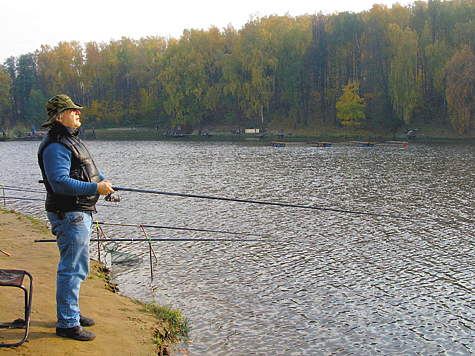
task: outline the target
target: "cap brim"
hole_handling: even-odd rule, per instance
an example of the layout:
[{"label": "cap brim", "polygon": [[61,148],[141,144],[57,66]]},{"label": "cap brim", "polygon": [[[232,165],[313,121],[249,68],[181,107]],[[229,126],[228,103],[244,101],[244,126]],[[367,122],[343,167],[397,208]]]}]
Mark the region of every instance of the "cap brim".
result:
[{"label": "cap brim", "polygon": [[84,108],[82,105],[76,103],[72,103],[74,104],[61,109],[58,113],[58,114],[64,111],[72,109],[76,109],[80,110]]},{"label": "cap brim", "polygon": [[46,128],[52,126],[56,120],[57,116],[62,112],[67,111],[65,110],[75,109],[82,110],[84,107],[81,105],[73,102],[73,105],[71,105],[67,107],[61,109],[56,115],[52,117],[47,119],[41,126]]}]

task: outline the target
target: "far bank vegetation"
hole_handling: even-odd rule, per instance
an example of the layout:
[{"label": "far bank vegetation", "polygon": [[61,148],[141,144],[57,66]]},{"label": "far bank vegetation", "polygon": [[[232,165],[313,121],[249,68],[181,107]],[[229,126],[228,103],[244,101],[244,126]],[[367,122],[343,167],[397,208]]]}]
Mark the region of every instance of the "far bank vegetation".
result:
[{"label": "far bank vegetation", "polygon": [[461,134],[474,127],[475,107],[475,80],[473,44],[475,40],[475,4],[470,0],[450,1],[433,0],[428,2],[418,1],[406,6],[395,4],[391,7],[376,4],[369,11],[314,15],[253,17],[240,29],[211,27],[207,30],[186,29],[179,39],[151,35],[139,39],[123,38],[105,43],[60,42],[55,47],[43,46],[33,53],[8,58],[0,68],[0,123],[5,129],[19,124],[39,126],[45,117],[44,103],[54,94],[65,93],[86,107],[82,114],[85,127],[128,127],[153,123],[170,127],[177,124],[190,124],[194,126],[225,125],[240,128],[252,122],[259,126],[324,131],[344,130],[347,125],[372,130],[383,128],[389,132],[419,124],[436,127],[451,124],[454,133]]}]

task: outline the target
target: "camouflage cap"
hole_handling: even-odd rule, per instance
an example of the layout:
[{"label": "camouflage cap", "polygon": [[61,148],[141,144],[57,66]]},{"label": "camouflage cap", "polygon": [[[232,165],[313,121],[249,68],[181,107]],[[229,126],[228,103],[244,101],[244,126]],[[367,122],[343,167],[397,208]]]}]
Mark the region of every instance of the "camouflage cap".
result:
[{"label": "camouflage cap", "polygon": [[42,127],[50,127],[55,121],[58,115],[62,112],[69,109],[82,109],[83,107],[82,105],[75,103],[66,95],[62,94],[53,97],[45,104],[48,118],[42,125]]}]

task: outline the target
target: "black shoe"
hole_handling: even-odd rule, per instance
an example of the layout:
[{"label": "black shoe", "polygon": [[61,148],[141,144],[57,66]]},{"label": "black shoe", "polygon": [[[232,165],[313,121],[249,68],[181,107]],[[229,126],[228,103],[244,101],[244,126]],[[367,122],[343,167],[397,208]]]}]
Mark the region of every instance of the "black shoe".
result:
[{"label": "black shoe", "polygon": [[91,332],[86,330],[81,326],[75,326],[77,327],[69,328],[61,328],[57,327],[56,330],[56,334],[59,336],[73,339],[83,341],[88,341],[93,340],[96,336],[95,334]]},{"label": "black shoe", "polygon": [[85,317],[86,316],[80,315],[80,325],[84,327],[89,327],[95,325],[95,321],[93,319]]}]

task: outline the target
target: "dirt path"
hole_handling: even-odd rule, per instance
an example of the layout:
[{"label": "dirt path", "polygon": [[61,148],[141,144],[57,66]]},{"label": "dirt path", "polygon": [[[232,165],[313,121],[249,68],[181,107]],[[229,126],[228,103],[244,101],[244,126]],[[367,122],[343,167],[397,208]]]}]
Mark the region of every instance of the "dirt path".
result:
[{"label": "dirt path", "polygon": [[[0,269],[21,269],[30,272],[33,277],[33,293],[30,329],[27,341],[17,348],[0,347],[0,355],[48,355],[76,355],[80,354],[95,355],[157,355],[158,351],[153,339],[154,330],[159,327],[157,319],[148,313],[141,310],[141,304],[112,292],[106,288],[107,283],[100,277],[98,271],[92,268],[87,280],[81,285],[80,306],[83,314],[96,320],[96,325],[89,329],[97,335],[95,341],[83,342],[57,337],[55,333],[56,324],[55,281],[59,254],[55,243],[35,243],[33,239],[55,238],[48,232],[42,232],[41,228],[22,215],[0,210],[0,249],[10,253],[9,257],[0,253]],[[0,323],[9,323],[23,316],[23,293],[19,288],[0,287]],[[0,329],[0,342],[18,342],[25,329],[15,330],[19,334],[13,335],[11,330]]]}]

